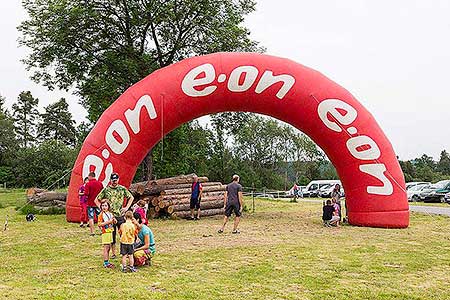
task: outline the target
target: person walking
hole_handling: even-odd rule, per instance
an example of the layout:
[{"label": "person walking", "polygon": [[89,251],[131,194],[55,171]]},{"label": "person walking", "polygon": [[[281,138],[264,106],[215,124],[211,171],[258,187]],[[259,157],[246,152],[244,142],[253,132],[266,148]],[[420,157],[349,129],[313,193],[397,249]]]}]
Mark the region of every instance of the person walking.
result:
[{"label": "person walking", "polygon": [[117,221],[113,227],[113,240],[111,249],[112,251],[112,257],[115,258],[116,254],[116,239],[117,229],[120,228],[121,224],[125,222],[124,214],[129,210],[133,202],[134,198],[130,191],[122,185],[119,185],[119,175],[116,173],[112,173],[110,177],[110,184],[99,193],[96,200],[98,207],[100,207],[100,203],[106,200],[110,203],[111,207],[111,211],[114,215]]},{"label": "person walking", "polygon": [[242,187],[239,183],[239,179],[240,179],[238,175],[233,175],[232,182],[226,186],[226,191],[224,197],[224,206],[225,214],[222,227],[218,231],[218,233],[223,233],[225,227],[233,211],[235,215],[234,225],[232,233],[235,234],[239,234],[240,232],[238,228],[243,207],[243,198]]},{"label": "person walking", "polygon": [[[193,183],[191,187],[191,195],[190,204],[191,216],[191,220],[199,220],[200,218],[200,204],[202,193],[202,184],[198,181],[198,176],[194,175],[193,179]],[[194,214],[194,210],[196,210],[196,215]]]},{"label": "person walking", "polygon": [[103,184],[97,180],[94,172],[90,172],[88,175],[88,181],[85,186],[84,194],[87,198],[87,210],[88,220],[90,231],[90,235],[93,236],[95,235],[94,230],[94,213],[97,217],[100,213],[100,203],[95,202],[97,196],[103,188]]}]

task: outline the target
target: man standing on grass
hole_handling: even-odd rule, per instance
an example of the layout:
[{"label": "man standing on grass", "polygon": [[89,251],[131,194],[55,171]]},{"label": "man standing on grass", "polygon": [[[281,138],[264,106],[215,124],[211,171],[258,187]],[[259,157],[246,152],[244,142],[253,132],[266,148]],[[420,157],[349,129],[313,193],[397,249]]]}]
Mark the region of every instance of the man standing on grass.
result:
[{"label": "man standing on grass", "polygon": [[[113,226],[113,241],[111,249],[112,251],[112,258],[115,258],[116,250],[115,246],[116,242],[116,236],[117,228],[120,228],[120,225],[125,222],[124,214],[128,211],[133,202],[134,198],[129,190],[123,186],[118,184],[119,180],[119,175],[116,173],[112,173],[110,177],[110,185],[103,189],[97,196],[96,202],[99,208],[101,202],[105,200],[109,202],[111,206],[111,210],[115,217],[116,221]],[[125,204],[124,198],[127,202]]]},{"label": "man standing on grass", "polygon": [[[200,218],[200,204],[202,193],[202,186],[200,182],[198,180],[198,176],[194,174],[193,181],[194,181],[191,187],[191,195],[190,204],[191,216],[191,220],[199,220]],[[194,208],[197,212],[195,216],[194,214]]]},{"label": "man standing on grass", "polygon": [[218,231],[218,233],[223,233],[225,226],[228,221],[228,219],[231,215],[233,211],[235,215],[234,225],[232,233],[235,234],[239,234],[240,232],[238,228],[243,207],[243,198],[242,187],[239,183],[239,179],[240,179],[238,175],[233,175],[233,181],[227,185],[226,191],[224,197],[224,206],[225,214],[223,222],[223,226]]},{"label": "man standing on grass", "polygon": [[94,230],[94,214],[98,216],[100,213],[100,204],[97,205],[96,200],[97,196],[103,188],[103,184],[96,179],[94,171],[88,174],[88,181],[85,186],[84,194],[87,198],[87,208],[88,220],[90,231],[90,235],[93,236],[95,235]]}]

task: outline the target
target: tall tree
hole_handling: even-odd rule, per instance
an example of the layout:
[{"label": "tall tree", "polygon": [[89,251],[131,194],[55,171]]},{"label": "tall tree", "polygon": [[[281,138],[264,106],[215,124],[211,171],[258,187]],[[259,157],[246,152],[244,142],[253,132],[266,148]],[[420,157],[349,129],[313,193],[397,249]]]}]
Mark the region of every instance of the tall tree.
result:
[{"label": "tall tree", "polygon": [[437,164],[437,170],[443,174],[446,175],[450,175],[450,157],[449,153],[445,150],[443,150],[442,152],[441,150],[439,162]]},{"label": "tall tree", "polygon": [[12,179],[12,160],[14,156],[14,152],[16,148],[16,141],[15,137],[14,130],[13,120],[8,111],[5,107],[5,98],[0,95],[0,183],[8,182],[9,184]]},{"label": "tall tree", "polygon": [[[249,37],[249,30],[243,26],[244,17],[255,9],[255,2],[251,0],[184,0],[133,0],[121,1],[99,0],[23,0],[23,5],[30,17],[19,26],[22,36],[20,43],[30,48],[31,52],[24,61],[33,74],[33,79],[51,88],[58,87],[64,89],[74,86],[77,93],[81,98],[81,103],[88,109],[88,118],[94,123],[103,111],[122,93],[129,87],[155,70],[187,57],[221,51],[249,51],[262,50]],[[147,156],[146,164],[151,172],[152,165],[151,156]]]},{"label": "tall tree", "polygon": [[25,92],[20,92],[17,102],[12,105],[12,113],[14,121],[14,126],[17,138],[20,142],[21,146],[27,148],[31,143],[32,145],[35,138],[36,128],[36,123],[38,119],[39,115],[37,107],[39,100],[33,97],[30,91]]},{"label": "tall tree", "polygon": [[57,142],[62,142],[67,145],[71,146],[75,145],[76,139],[76,135],[75,122],[72,118],[72,114],[68,111],[68,105],[65,99],[61,98],[60,100],[56,102],[45,107],[45,112],[40,115],[40,121],[38,125],[39,138],[44,141],[53,139]]}]

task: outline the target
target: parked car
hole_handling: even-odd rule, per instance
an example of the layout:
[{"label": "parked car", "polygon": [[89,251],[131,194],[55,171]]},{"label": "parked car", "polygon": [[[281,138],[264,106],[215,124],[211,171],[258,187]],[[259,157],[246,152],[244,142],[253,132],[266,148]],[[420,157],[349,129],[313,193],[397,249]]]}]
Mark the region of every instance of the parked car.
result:
[{"label": "parked car", "polygon": [[407,195],[408,201],[420,201],[420,193],[426,189],[427,189],[432,185],[429,183],[427,184],[421,184],[413,186],[408,190],[407,191]]},{"label": "parked car", "polygon": [[[320,189],[319,192],[319,196],[323,198],[331,198],[331,195],[335,187],[335,184],[330,184],[329,186],[325,186]],[[343,188],[342,185],[340,190],[341,192],[341,196],[344,197],[345,195],[345,193]]]},{"label": "parked car", "polygon": [[444,196],[444,201],[448,204],[450,204],[450,191],[448,194],[447,192]]},{"label": "parked car", "polygon": [[430,182],[409,182],[405,184],[407,192],[410,188],[411,188],[418,185],[429,185],[432,183]]},{"label": "parked car", "polygon": [[450,180],[444,180],[438,182],[430,187],[429,189],[425,189],[424,191],[420,193],[420,199],[424,201],[425,202],[437,202],[437,203],[446,201],[445,200],[445,194],[449,192],[450,192]]},{"label": "parked car", "polygon": [[342,183],[338,180],[313,180],[302,190],[303,196],[304,197],[317,197],[319,189],[323,187],[324,186],[332,184],[340,184]]}]

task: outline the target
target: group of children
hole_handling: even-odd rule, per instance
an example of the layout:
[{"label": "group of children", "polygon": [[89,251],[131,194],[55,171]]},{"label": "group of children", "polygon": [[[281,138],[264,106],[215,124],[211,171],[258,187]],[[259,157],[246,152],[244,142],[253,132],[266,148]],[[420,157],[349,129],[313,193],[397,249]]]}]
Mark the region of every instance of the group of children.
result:
[{"label": "group of children", "polygon": [[[115,238],[112,237],[115,233],[114,227],[117,227],[120,238],[120,254],[122,255],[121,268],[122,272],[136,272],[137,270],[134,265],[134,245],[139,232],[140,224],[148,225],[146,202],[142,200],[138,201],[132,211],[127,211],[124,216],[124,218],[116,218],[111,211],[111,206],[108,200],[105,199],[101,201],[100,208],[100,212],[97,218],[98,223],[97,224],[101,231],[101,243],[103,246],[102,252],[103,260],[103,266],[106,268],[114,268],[114,266],[109,260],[110,256],[110,252],[112,252],[111,258],[115,258]],[[88,181],[86,177],[84,184],[79,188],[80,205],[82,209],[81,216],[81,222],[80,227],[84,227],[88,220],[87,213],[87,205],[86,196],[84,192],[84,186]]]},{"label": "group of children", "polygon": [[[125,214],[125,221],[120,226],[118,231],[120,236],[120,253],[122,256],[121,270],[125,273],[128,269],[131,272],[136,272],[137,270],[134,266],[134,244],[139,230],[136,223],[137,222],[133,217],[133,212],[127,211]],[[103,201],[101,204],[101,212],[98,218],[98,225],[101,230],[101,240],[103,247],[103,265],[107,268],[114,268],[113,264],[109,262],[109,253],[111,250],[111,246],[113,242],[113,228],[114,224],[117,224],[117,220],[110,211],[110,205],[108,201]]]}]

